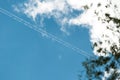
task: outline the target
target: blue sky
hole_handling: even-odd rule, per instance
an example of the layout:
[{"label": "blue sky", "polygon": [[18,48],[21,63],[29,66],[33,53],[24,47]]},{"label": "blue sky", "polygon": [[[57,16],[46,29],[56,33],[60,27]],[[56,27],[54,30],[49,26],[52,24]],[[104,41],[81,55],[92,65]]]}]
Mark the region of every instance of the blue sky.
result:
[{"label": "blue sky", "polygon": [[[69,48],[67,48],[64,46],[52,40],[48,39],[45,37],[41,36],[41,34],[29,28],[23,24],[16,21],[5,15],[0,13],[0,80],[78,80],[78,75],[81,70],[83,70],[83,66],[82,68],[81,63],[85,58],[84,56],[80,55],[74,51]],[[89,34],[88,29],[81,27],[74,26],[74,27],[69,30],[70,31],[70,35],[69,36],[62,32],[58,29],[60,25],[56,24],[53,19],[47,19],[46,20],[45,24],[44,22],[47,31],[64,40],[70,43],[91,54],[92,52],[91,48],[91,44],[89,41]],[[0,7],[5,9],[26,20],[34,24],[31,19],[27,18],[25,15],[18,13],[14,11],[12,5],[16,4],[23,1],[23,0],[18,1],[2,0],[0,2]]]}]

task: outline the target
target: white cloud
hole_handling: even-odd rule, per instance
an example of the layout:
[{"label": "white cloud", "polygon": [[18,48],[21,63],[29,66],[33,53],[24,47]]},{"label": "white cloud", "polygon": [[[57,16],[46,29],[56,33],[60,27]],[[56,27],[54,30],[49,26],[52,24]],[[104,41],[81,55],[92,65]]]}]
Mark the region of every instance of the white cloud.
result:
[{"label": "white cloud", "polygon": [[[62,26],[61,29],[62,31],[67,32],[65,27],[63,26],[67,24],[67,26],[74,25],[88,25],[90,26],[86,26],[90,29],[90,33],[91,41],[94,45],[96,42],[97,46],[94,49],[94,53],[97,54],[98,54],[98,49],[103,48],[100,52],[99,56],[100,55],[103,55],[103,52],[112,52],[110,48],[114,45],[117,45],[117,47],[120,51],[120,26],[119,28],[115,27],[120,25],[117,24],[113,22],[115,21],[111,20],[110,22],[108,16],[111,17],[113,17],[117,19],[120,19],[120,1],[118,0],[43,0],[45,1],[37,0],[30,0],[24,3],[22,9],[20,10],[29,17],[31,17],[34,21],[38,15],[43,16],[45,16],[49,18],[52,17],[54,17],[58,23]],[[81,14],[81,13],[74,17],[72,16],[73,10],[81,11],[81,10],[85,11]]]},{"label": "white cloud", "polygon": [[37,16],[38,15],[45,15],[50,17],[51,16],[58,17],[63,16],[60,14],[66,14],[67,8],[67,6],[64,6],[67,4],[65,2],[61,0],[61,1],[56,0],[50,1],[52,0],[45,1],[35,0],[31,0],[25,3],[24,4],[24,10],[23,10],[26,15],[27,13],[27,15],[32,17],[34,20]]}]

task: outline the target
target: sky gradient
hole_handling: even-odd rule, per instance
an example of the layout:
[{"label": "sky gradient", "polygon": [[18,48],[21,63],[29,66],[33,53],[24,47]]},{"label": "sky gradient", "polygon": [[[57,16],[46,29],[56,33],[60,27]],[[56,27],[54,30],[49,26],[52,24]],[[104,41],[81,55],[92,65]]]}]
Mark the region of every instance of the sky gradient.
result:
[{"label": "sky gradient", "polygon": [[[0,80],[78,80],[78,75],[83,68],[80,63],[85,59],[85,57],[62,45],[58,43],[53,40],[48,39],[44,37],[39,33],[31,29],[23,24],[16,21],[5,15],[1,13],[0,14]],[[88,29],[81,27],[74,26],[74,27],[69,30],[70,34],[71,35],[68,35],[64,33],[59,30],[60,25],[59,25],[54,21],[55,20],[51,18],[49,19],[45,19],[45,22],[46,30],[52,34],[70,43],[91,54],[92,53],[91,44],[89,40],[89,33]],[[0,7],[5,9],[22,18],[32,23],[33,24],[35,24],[32,20],[26,17],[25,15],[15,12],[12,6],[15,4],[19,3],[19,1],[1,0],[0,3]],[[23,0],[21,0],[22,3]],[[40,26],[39,23],[38,26]]]}]

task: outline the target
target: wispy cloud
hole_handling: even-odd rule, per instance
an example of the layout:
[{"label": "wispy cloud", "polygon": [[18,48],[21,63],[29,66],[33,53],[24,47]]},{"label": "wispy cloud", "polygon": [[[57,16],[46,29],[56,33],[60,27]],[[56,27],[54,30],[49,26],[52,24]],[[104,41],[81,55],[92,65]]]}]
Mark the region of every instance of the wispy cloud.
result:
[{"label": "wispy cloud", "polygon": [[[90,29],[90,32],[91,42],[95,45],[94,49],[94,53],[97,54],[99,50],[99,55],[105,55],[102,53],[110,52],[108,53],[112,53],[111,48],[113,46],[117,46],[117,47],[120,51],[120,24],[116,23],[114,23],[116,22],[112,19],[111,21],[110,18],[113,18],[117,20],[119,20],[120,18],[120,1],[118,0],[28,0],[27,2],[23,3],[22,7],[18,9],[20,10],[29,17],[30,17],[35,21],[37,16],[44,16],[48,18],[53,17],[55,18],[56,22],[57,22],[62,26],[61,29],[62,31],[66,32],[66,28],[63,26],[67,25],[68,26],[75,25],[79,26],[82,25]],[[71,15],[73,14],[75,10],[78,11],[83,11],[82,15],[81,13],[80,13],[75,16]]]}]

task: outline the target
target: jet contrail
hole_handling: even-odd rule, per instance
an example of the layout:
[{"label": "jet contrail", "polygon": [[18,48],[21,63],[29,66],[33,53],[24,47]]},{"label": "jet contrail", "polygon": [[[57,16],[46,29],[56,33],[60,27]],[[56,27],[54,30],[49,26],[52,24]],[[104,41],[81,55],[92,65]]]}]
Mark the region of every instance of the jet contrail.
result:
[{"label": "jet contrail", "polygon": [[59,38],[48,32],[41,28],[39,28],[36,26],[31,24],[25,20],[21,18],[6,10],[2,8],[0,8],[0,13],[2,13],[17,21],[18,22],[19,22],[32,29],[40,33],[45,35],[46,37],[55,41],[61,44],[66,47],[71,49],[76,52],[88,58],[91,57],[93,57],[93,55],[89,54],[83,50],[75,46],[74,46],[71,44]]}]

